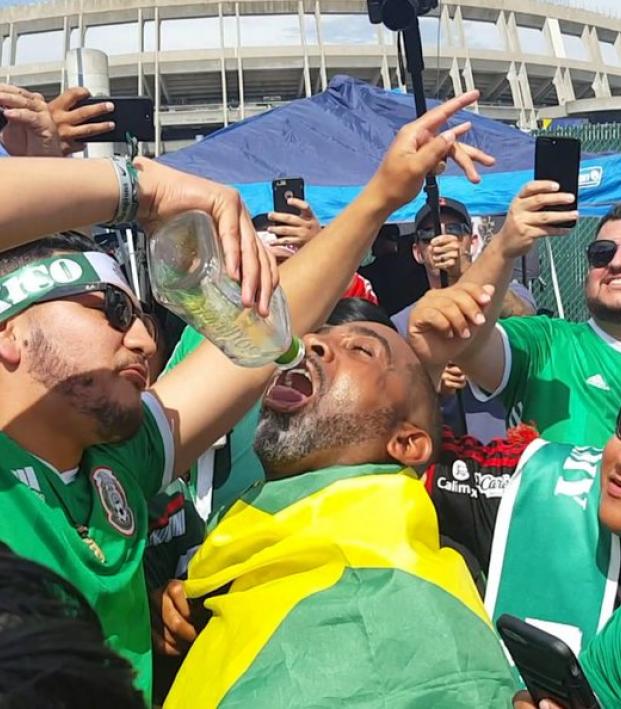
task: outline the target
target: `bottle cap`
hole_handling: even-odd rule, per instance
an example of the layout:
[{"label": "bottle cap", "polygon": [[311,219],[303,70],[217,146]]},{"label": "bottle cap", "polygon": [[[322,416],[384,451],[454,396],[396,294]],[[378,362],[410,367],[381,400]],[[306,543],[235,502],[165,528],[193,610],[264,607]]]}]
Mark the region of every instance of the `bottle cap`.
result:
[{"label": "bottle cap", "polygon": [[303,341],[299,338],[294,336],[287,351],[282,354],[275,362],[279,368],[285,370],[294,368],[305,358],[305,347]]}]

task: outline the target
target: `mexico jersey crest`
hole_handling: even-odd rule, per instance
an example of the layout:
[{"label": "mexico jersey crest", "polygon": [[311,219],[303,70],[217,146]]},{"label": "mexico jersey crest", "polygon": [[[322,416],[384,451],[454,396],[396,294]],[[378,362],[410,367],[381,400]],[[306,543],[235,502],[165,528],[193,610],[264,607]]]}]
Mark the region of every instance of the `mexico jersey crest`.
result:
[{"label": "mexico jersey crest", "polygon": [[128,504],[124,488],[110,469],[105,467],[98,467],[90,474],[101,501],[103,507],[106,512],[108,521],[116,530],[126,536],[131,536],[135,529],[135,522],[133,513]]}]

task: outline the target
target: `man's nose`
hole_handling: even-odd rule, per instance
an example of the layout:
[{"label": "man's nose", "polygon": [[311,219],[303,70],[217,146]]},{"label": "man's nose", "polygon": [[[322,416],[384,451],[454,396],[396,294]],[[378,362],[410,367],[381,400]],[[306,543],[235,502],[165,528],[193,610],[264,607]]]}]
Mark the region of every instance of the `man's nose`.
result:
[{"label": "man's nose", "polygon": [[140,352],[144,354],[145,358],[149,358],[155,353],[157,348],[156,343],[150,334],[141,318],[136,317],[130,327],[125,334],[124,339],[124,346],[135,352]]},{"label": "man's nose", "polygon": [[317,357],[325,361],[329,361],[333,359],[334,355],[334,351],[332,346],[329,341],[328,337],[316,334],[309,334],[303,338],[306,350],[308,353],[312,353]]}]

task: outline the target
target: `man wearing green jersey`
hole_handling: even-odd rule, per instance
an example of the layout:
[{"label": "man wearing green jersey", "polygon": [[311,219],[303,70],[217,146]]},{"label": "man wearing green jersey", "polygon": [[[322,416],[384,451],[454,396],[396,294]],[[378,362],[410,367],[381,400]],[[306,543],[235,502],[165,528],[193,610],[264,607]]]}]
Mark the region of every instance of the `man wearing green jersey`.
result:
[{"label": "man wearing green jersey", "polygon": [[[142,566],[146,529],[146,500],[177,475],[184,473],[197,457],[232,427],[258,398],[274,368],[246,369],[237,367],[206,342],[143,395],[148,375],[146,362],[155,348],[137,301],[113,260],[79,239],[50,238],[27,244],[43,234],[135,214],[148,233],[176,213],[199,208],[213,215],[223,247],[228,275],[241,279],[242,302],[265,316],[279,275],[256,236],[239,196],[230,189],[137,157],[132,166],[105,160],[67,161],[42,158],[10,158],[0,161],[0,179],[5,186],[5,199],[0,206],[0,374],[0,539],[16,552],[50,567],[76,584],[98,614],[108,643],[135,664],[139,687],[150,696],[150,636]],[[305,333],[319,326],[341,294],[381,225],[395,209],[414,198],[422,186],[424,175],[451,153],[475,182],[478,178],[471,159],[491,163],[481,151],[456,145],[456,137],[470,128],[467,122],[437,137],[436,132],[453,114],[478,98],[474,91],[437,108],[400,131],[379,170],[357,200],[299,254],[280,269],[280,278],[287,295],[295,331]]]},{"label": "man wearing green jersey", "polygon": [[[595,241],[587,249],[588,270],[585,285],[586,302],[592,317],[587,322],[575,323],[547,317],[512,318],[487,329],[464,354],[459,364],[477,386],[474,391],[482,401],[499,395],[514,424],[516,419],[533,423],[542,436],[555,442],[603,446],[615,421],[621,396],[621,379],[618,375],[621,364],[621,208],[617,207],[600,221]],[[545,208],[555,196],[554,192],[536,182],[525,187],[511,207],[503,232],[517,222],[524,211],[534,205]],[[502,297],[510,277],[512,262],[506,261],[498,266],[494,282],[497,286],[496,298]],[[479,282],[469,270],[463,279]]]}]

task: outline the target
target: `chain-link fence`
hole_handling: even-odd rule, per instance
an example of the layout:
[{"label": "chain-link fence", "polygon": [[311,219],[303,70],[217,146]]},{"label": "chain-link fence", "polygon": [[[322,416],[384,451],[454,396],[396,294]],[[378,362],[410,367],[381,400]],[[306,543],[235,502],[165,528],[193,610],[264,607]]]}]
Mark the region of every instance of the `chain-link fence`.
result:
[{"label": "chain-link fence", "polygon": [[[556,271],[565,318],[571,320],[584,320],[588,315],[584,300],[583,287],[586,270],[585,250],[594,235],[598,219],[582,217],[577,226],[570,235],[561,239],[550,239],[552,258]],[[537,131],[537,135],[553,134],[558,136],[579,138],[582,142],[583,153],[621,152],[621,124],[596,124],[592,125],[559,127],[551,130]],[[559,315],[554,289],[549,250],[545,244],[540,244],[539,253],[541,274],[538,282],[534,284],[533,291],[539,306]]]}]

